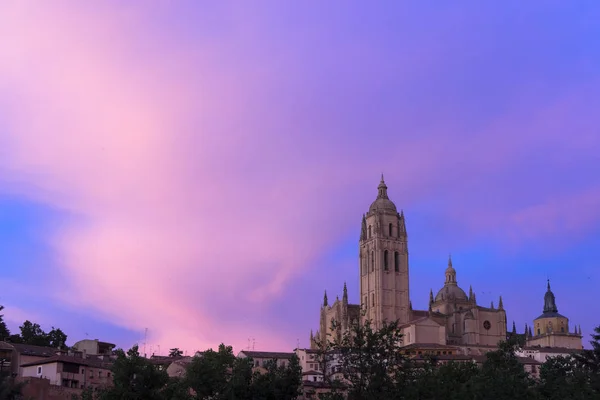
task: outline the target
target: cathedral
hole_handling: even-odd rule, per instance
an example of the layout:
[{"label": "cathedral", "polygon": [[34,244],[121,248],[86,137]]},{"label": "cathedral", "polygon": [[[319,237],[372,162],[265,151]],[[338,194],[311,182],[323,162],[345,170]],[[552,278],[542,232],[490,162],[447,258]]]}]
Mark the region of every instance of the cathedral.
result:
[{"label": "cathedral", "polygon": [[[427,310],[416,310],[412,308],[409,290],[409,258],[407,229],[404,215],[388,197],[387,188],[382,175],[378,188],[377,198],[370,206],[368,212],[362,216],[359,249],[360,304],[349,304],[346,284],[344,284],[342,299],[338,298],[330,305],[326,293],[320,311],[319,329],[310,336],[311,347],[315,348],[318,342],[341,338],[351,325],[369,320],[375,329],[380,328],[384,321],[397,321],[403,333],[403,345],[417,348],[444,349],[443,354],[484,352],[496,347],[499,342],[507,339],[507,320],[501,296],[495,308],[493,303],[488,307],[478,304],[475,293],[470,286],[468,294],[458,284],[457,273],[449,257],[443,285],[434,296],[433,289],[429,295],[429,306]],[[581,349],[581,334],[568,334],[568,320],[557,313],[554,297],[548,285],[543,315],[534,321],[536,332],[525,332],[529,345],[542,344],[553,347],[556,336],[561,339],[556,342],[577,346],[576,339]],[[331,329],[333,320],[337,321],[335,329]],[[557,333],[552,329],[563,329]]]}]

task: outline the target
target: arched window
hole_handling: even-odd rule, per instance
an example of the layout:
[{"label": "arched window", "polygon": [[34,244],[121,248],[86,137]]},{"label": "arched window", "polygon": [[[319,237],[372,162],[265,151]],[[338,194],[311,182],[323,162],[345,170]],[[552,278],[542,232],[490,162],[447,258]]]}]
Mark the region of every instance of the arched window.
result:
[{"label": "arched window", "polygon": [[395,272],[399,272],[399,253],[396,251],[394,254],[394,262]]},{"label": "arched window", "polygon": [[362,254],[360,258],[360,262],[361,274],[365,275],[364,274],[366,273],[365,268],[364,256]]},{"label": "arched window", "polygon": [[368,303],[367,296],[364,297],[364,302],[363,304],[365,308],[368,308]]},{"label": "arched window", "polygon": [[392,237],[393,235],[393,226],[391,222],[389,225],[389,236]]},{"label": "arched window", "polygon": [[368,237],[371,238],[372,234],[372,228],[369,224],[368,231]]},{"label": "arched window", "polygon": [[371,251],[371,271],[372,273],[375,269],[374,266],[375,268],[374,257],[374,251]]},{"label": "arched window", "polygon": [[388,250],[385,250],[384,253],[384,270],[387,271],[388,271],[389,267],[388,252]]},{"label": "arched window", "polygon": [[373,292],[372,295],[372,303],[371,301],[372,306],[375,306],[375,297]]}]

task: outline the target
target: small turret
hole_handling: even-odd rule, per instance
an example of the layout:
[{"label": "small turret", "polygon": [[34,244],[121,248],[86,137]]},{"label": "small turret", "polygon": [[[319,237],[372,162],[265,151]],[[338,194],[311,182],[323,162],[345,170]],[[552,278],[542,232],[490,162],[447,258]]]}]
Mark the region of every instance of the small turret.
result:
[{"label": "small turret", "polygon": [[544,313],[557,313],[558,311],[556,304],[555,297],[550,287],[549,279],[548,278],[547,287],[547,291],[544,297]]},{"label": "small turret", "polygon": [[[499,310],[503,310],[504,309],[503,307],[503,303],[502,296],[500,296],[499,299],[498,308]],[[513,323],[514,325],[514,322]]]},{"label": "small turret", "polygon": [[529,338],[528,326],[526,322],[524,332],[526,338]]},{"label": "small turret", "polygon": [[402,236],[406,236],[406,230],[405,217],[403,213],[403,210],[401,210],[398,221],[398,226],[399,234]]},{"label": "small turret", "polygon": [[361,231],[360,240],[366,240],[367,238],[367,227],[365,214],[363,214],[361,226]]},{"label": "small turret", "polygon": [[493,300],[492,302],[491,300],[491,306],[490,307],[491,309],[495,309],[494,304]]},{"label": "small turret", "polygon": [[515,321],[513,321],[512,328],[512,334],[515,335],[517,334]]},{"label": "small turret", "polygon": [[409,301],[409,310],[413,311],[411,310],[413,310],[412,301]]},{"label": "small turret", "polygon": [[327,307],[328,305],[328,300],[326,290],[324,294],[323,307]]},{"label": "small turret", "polygon": [[430,307],[432,303],[433,304],[434,301],[433,292],[431,288],[430,290],[429,303]]},{"label": "small turret", "polygon": [[348,296],[346,282],[344,282],[343,293],[343,303],[347,305],[348,303]]},{"label": "small turret", "polygon": [[531,326],[530,325],[528,332],[530,339],[533,335],[532,334]]}]

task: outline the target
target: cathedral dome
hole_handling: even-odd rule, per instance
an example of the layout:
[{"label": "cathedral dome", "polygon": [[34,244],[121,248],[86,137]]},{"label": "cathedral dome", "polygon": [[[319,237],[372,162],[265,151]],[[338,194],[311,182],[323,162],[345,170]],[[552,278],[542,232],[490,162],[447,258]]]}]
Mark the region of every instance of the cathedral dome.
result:
[{"label": "cathedral dome", "polygon": [[444,300],[447,301],[467,301],[468,299],[466,294],[457,284],[456,275],[456,271],[453,267],[451,257],[449,257],[448,266],[445,272],[446,278],[444,286],[437,294],[435,298],[435,302]]},{"label": "cathedral dome", "polygon": [[446,285],[441,289],[439,290],[435,298],[435,302],[443,300],[449,301],[458,300],[467,301],[468,299],[467,295],[461,288],[456,285]]},{"label": "cathedral dome", "polygon": [[396,206],[389,198],[387,194],[387,187],[385,183],[382,175],[380,183],[378,187],[378,194],[377,198],[371,205],[368,212],[373,212],[377,210],[386,211],[390,211],[396,214],[397,210]]}]

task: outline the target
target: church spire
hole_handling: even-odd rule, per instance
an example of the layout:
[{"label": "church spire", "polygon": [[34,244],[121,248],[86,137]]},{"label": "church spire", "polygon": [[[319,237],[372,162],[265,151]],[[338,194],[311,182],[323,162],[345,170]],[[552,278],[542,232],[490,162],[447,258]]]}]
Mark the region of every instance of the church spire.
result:
[{"label": "church spire", "polygon": [[348,296],[346,282],[344,282],[343,293],[343,302],[347,304],[348,302]]},{"label": "church spire", "polygon": [[515,321],[513,321],[512,330],[512,334],[516,335],[517,334]]},{"label": "church spire", "polygon": [[365,214],[363,214],[361,225],[361,231],[360,240],[366,240],[367,238],[367,227]]},{"label": "church spire", "polygon": [[378,194],[377,199],[389,199],[388,196],[387,191],[387,187],[384,180],[383,173],[381,176],[381,180],[378,187]]},{"label": "church spire", "polygon": [[[503,300],[501,294],[499,298],[498,308],[499,310],[503,310]],[[514,325],[514,322],[513,323]]]},{"label": "church spire", "polygon": [[326,291],[325,290],[324,295],[323,305],[324,307],[328,306],[328,299]]},{"label": "church spire", "polygon": [[451,256],[449,256],[447,270],[446,268],[445,274],[446,278],[445,281],[445,285],[451,285],[455,286],[457,285],[456,276],[456,271],[454,268],[453,269]]},{"label": "church spire", "polygon": [[549,279],[548,278],[547,287],[547,291],[544,297],[544,308],[543,312],[546,313],[557,313],[558,311],[556,304],[555,297],[552,291],[551,291]]}]

